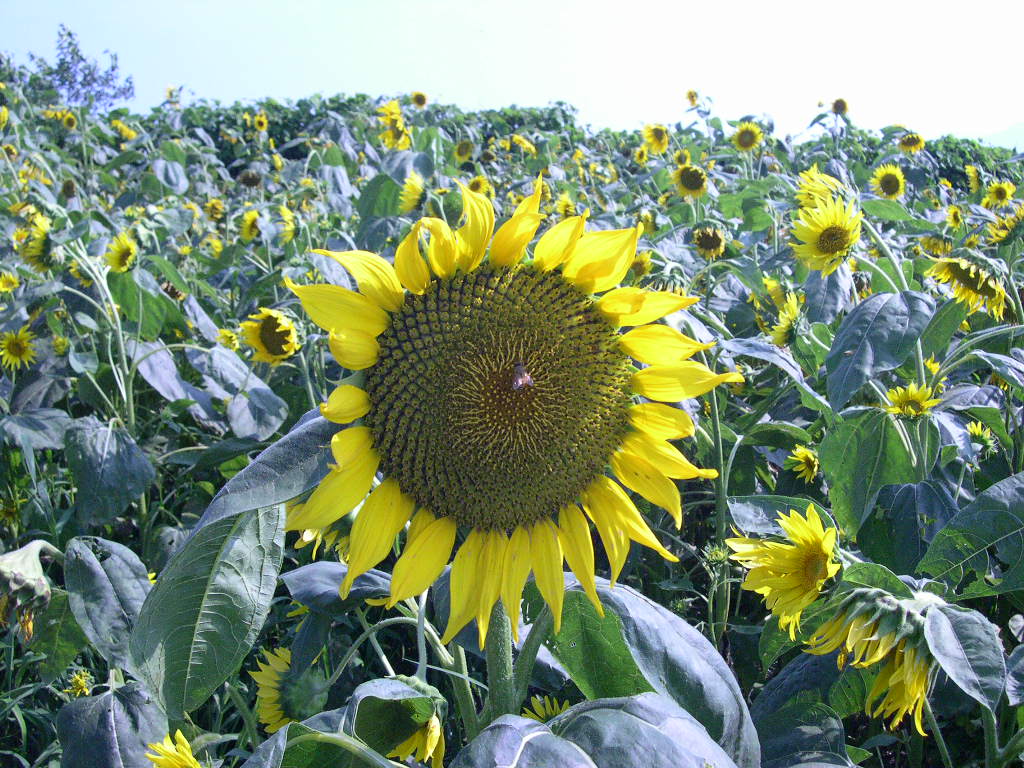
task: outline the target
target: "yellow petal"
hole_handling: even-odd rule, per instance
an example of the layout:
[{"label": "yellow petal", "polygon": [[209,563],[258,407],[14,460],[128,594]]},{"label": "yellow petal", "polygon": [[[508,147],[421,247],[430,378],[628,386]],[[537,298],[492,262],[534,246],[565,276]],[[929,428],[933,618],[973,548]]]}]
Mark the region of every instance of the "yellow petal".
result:
[{"label": "yellow petal", "polygon": [[454,519],[450,517],[442,517],[433,521],[422,532],[409,542],[405,550],[396,562],[392,575],[390,597],[387,604],[388,608],[393,607],[398,601],[421,594],[436,580],[449,560],[455,540],[456,526]]},{"label": "yellow petal", "polygon": [[333,423],[344,424],[349,423],[366,415],[370,408],[370,401],[366,391],[351,385],[342,385],[337,387],[330,393],[327,402],[321,404],[319,408],[322,416]]},{"label": "yellow petal", "polygon": [[466,223],[455,232],[458,245],[458,266],[467,272],[475,269],[483,259],[494,230],[495,218],[493,204],[485,195],[474,192],[460,182],[456,182],[462,194],[463,212]]},{"label": "yellow petal", "polygon": [[599,614],[603,616],[603,607],[596,591],[594,553],[589,526],[578,506],[571,504],[563,508],[559,513],[558,536],[565,559]]},{"label": "yellow petal", "polygon": [[513,217],[522,214],[538,214],[543,194],[543,176],[538,174],[538,178],[535,180],[533,192],[522,201],[518,205],[513,214]]},{"label": "yellow petal", "polygon": [[551,521],[545,519],[534,525],[531,531],[531,556],[536,583],[543,598],[550,608],[553,616],[555,635],[560,631],[561,618],[565,587],[562,567],[563,557],[557,529]]},{"label": "yellow petal", "polygon": [[287,287],[299,298],[303,308],[313,322],[328,331],[352,330],[375,337],[384,331],[390,324],[390,315],[369,298],[343,287],[325,284],[299,286],[285,276],[284,281]]},{"label": "yellow petal", "polygon": [[551,227],[540,239],[535,247],[533,264],[543,271],[550,271],[560,266],[571,257],[580,238],[584,234],[586,220],[589,214],[589,209],[581,216],[575,216],[567,218]]},{"label": "yellow petal", "polygon": [[578,241],[572,254],[563,269],[564,276],[585,293],[598,293],[614,288],[623,279],[633,262],[641,227],[634,227],[626,229],[591,232],[583,234]]},{"label": "yellow petal", "polygon": [[456,267],[458,247],[455,236],[446,222],[438,218],[426,217],[420,220],[419,225],[430,233],[430,238],[427,249],[427,260],[435,275],[442,278],[447,278],[454,274]]},{"label": "yellow petal", "polygon": [[508,544],[502,566],[501,598],[511,623],[514,640],[518,643],[518,627],[523,589],[531,569],[531,552],[529,531],[524,527],[518,525],[513,532]]},{"label": "yellow petal", "polygon": [[645,325],[696,303],[699,298],[682,296],[668,291],[652,291],[636,287],[628,286],[611,290],[598,300],[597,307],[608,320],[618,326],[636,326]]},{"label": "yellow petal", "polygon": [[639,456],[623,451],[617,451],[612,457],[610,462],[612,470],[620,482],[649,501],[661,507],[670,513],[679,529],[682,525],[682,516],[680,495],[675,483],[654,465]]},{"label": "yellow petal", "polygon": [[664,440],[671,440],[691,437],[695,432],[694,422],[688,413],[680,409],[661,403],[638,403],[630,407],[629,414],[630,423],[636,428],[645,432],[653,437]]},{"label": "yellow petal", "polygon": [[376,565],[388,555],[396,537],[411,517],[414,507],[413,501],[402,493],[396,480],[387,478],[368,496],[356,518],[351,531],[347,573],[339,589],[342,599],[347,598],[354,579]]},{"label": "yellow petal", "polygon": [[430,271],[426,263],[421,255],[419,242],[421,223],[415,222],[396,250],[394,267],[398,278],[405,289],[415,294],[423,294],[430,282]]},{"label": "yellow petal", "polygon": [[673,364],[652,365],[633,374],[632,385],[635,392],[653,400],[665,402],[676,402],[704,394],[722,383],[741,383],[745,380],[739,373],[731,372],[715,374],[703,364],[693,361],[684,361]]},{"label": "yellow petal", "polygon": [[522,258],[525,252],[525,248],[532,239],[544,216],[538,213],[523,212],[515,214],[498,229],[491,244],[490,261],[497,266],[510,266],[518,263]]},{"label": "yellow petal", "polygon": [[332,258],[344,267],[355,279],[360,292],[388,311],[396,311],[402,306],[404,299],[404,291],[393,266],[378,255],[367,251],[350,251],[340,252],[314,248],[312,252]]},{"label": "yellow petal", "polygon": [[629,538],[658,552],[662,557],[671,562],[678,562],[678,558],[662,546],[640,514],[633,502],[617,483],[604,476],[600,476],[588,488],[584,495],[584,499],[592,509],[601,509],[606,516],[616,521],[618,525]]},{"label": "yellow petal", "polygon": [[436,520],[435,516],[428,510],[424,509],[420,509],[413,515],[406,533],[406,547],[411,546],[412,542]]},{"label": "yellow petal", "polygon": [[657,468],[670,478],[679,479],[705,478],[710,479],[718,476],[717,470],[697,468],[676,448],[666,441],[657,439],[644,432],[630,432],[623,438],[620,450],[638,456]]},{"label": "yellow petal", "polygon": [[379,345],[374,336],[356,331],[332,331],[329,336],[329,347],[334,358],[342,366],[350,370],[363,370],[372,366],[377,362],[379,355]]},{"label": "yellow petal", "polygon": [[508,545],[506,534],[500,530],[493,530],[486,533],[485,540],[478,567],[477,602],[476,616],[479,635],[479,646],[484,649],[492,610],[499,597],[502,579],[502,569],[497,565],[503,563]]},{"label": "yellow petal", "polygon": [[626,353],[638,361],[648,364],[673,363],[688,359],[697,352],[713,347],[715,342],[701,343],[683,334],[670,326],[650,324],[633,328],[619,338],[620,345]]},{"label": "yellow petal", "polygon": [[477,604],[477,578],[478,564],[485,540],[485,533],[473,528],[456,554],[450,573],[450,604],[449,617],[442,643],[448,644],[460,630],[473,619]]}]

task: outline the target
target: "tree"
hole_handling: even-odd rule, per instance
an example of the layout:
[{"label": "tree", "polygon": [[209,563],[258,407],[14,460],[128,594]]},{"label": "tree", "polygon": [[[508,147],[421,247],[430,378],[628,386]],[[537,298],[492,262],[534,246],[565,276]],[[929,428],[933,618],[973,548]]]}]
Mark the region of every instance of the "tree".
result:
[{"label": "tree", "polygon": [[63,24],[58,29],[56,64],[52,65],[43,58],[32,53],[29,57],[36,70],[31,79],[38,81],[32,85],[50,86],[64,103],[71,106],[88,104],[107,109],[117,102],[134,97],[134,84],[131,76],[121,82],[117,55],[107,50],[103,51],[109,58],[109,64],[105,70],[94,60],[87,59],[81,49],[76,34]]}]

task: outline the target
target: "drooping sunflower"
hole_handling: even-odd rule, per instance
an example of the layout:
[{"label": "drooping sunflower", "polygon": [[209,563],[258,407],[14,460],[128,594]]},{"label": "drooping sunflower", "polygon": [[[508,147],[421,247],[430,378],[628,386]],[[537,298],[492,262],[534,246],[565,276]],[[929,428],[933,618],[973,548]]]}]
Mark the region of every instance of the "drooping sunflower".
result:
[{"label": "drooping sunflower", "polygon": [[399,210],[403,213],[408,213],[420,206],[426,196],[424,179],[417,171],[410,171],[404,181],[401,189],[399,201]]},{"label": "drooping sunflower", "polygon": [[242,323],[240,328],[244,342],[254,349],[253,360],[261,362],[266,362],[275,366],[296,353],[300,347],[295,326],[288,316],[277,310],[260,307],[257,313],[250,315],[248,321]]},{"label": "drooping sunflower", "polygon": [[59,266],[60,262],[60,250],[53,242],[50,235],[52,223],[49,217],[41,214],[36,214],[32,217],[28,238],[24,241],[19,249],[19,254],[24,262],[35,271],[42,274]]},{"label": "drooping sunflower", "polygon": [[965,220],[962,208],[956,205],[950,205],[947,209],[945,221],[948,226],[954,229],[958,229],[963,226]]},{"label": "drooping sunflower", "polygon": [[830,198],[819,201],[815,208],[801,208],[793,230],[795,237],[803,242],[791,244],[796,256],[810,268],[821,271],[823,276],[829,275],[841,265],[852,246],[859,241],[863,214],[856,207],[853,201],[843,202],[842,198]]},{"label": "drooping sunflower", "polygon": [[957,301],[966,305],[974,312],[984,308],[993,318],[1002,319],[1006,304],[1006,291],[999,281],[989,274],[987,270],[965,259],[956,257],[936,258],[934,264],[925,271],[925,276],[933,278],[936,282],[949,285],[954,297]]},{"label": "drooping sunflower", "polygon": [[[500,595],[516,632],[522,589],[531,570],[559,628],[564,591],[562,564],[565,559],[597,606],[589,517],[605,545],[614,583],[634,540],[673,561],[677,558],[656,539],[626,489],[664,507],[679,525],[683,519],[675,479],[715,476],[715,471],[696,468],[668,441],[694,434],[688,414],[668,405],[742,378],[736,373],[717,374],[689,358],[704,346],[655,320],[697,301],[677,294],[618,286],[634,261],[639,229],[584,232],[587,213],[554,224],[526,255],[540,222],[540,182],[496,233],[491,201],[461,185],[464,222],[455,232],[440,218],[419,219],[397,248],[394,266],[372,253],[322,251],[353,273],[359,293],[332,285],[290,286],[313,321],[330,332],[332,354],[344,368],[364,371],[361,386],[340,386],[329,398],[344,414],[338,421],[363,420],[337,433],[331,445],[336,464],[285,526],[291,530],[322,529],[363,502],[350,534],[349,569],[340,591],[347,596],[354,580],[389,555],[395,538],[412,518],[404,549],[393,570],[389,605],[425,591],[452,558],[450,611],[444,642],[475,618],[483,646],[492,609]],[[384,479],[371,491],[378,469]],[[648,366],[636,371],[629,358]],[[635,394],[656,402],[634,402]]]},{"label": "drooping sunflower", "polygon": [[286,715],[282,703],[282,681],[290,671],[291,657],[290,649],[281,649],[271,650],[263,649],[264,661],[258,661],[258,671],[249,673],[257,685],[257,698],[256,711],[259,719],[268,735],[274,733],[295,719]]},{"label": "drooping sunflower", "polygon": [[800,623],[802,612],[817,599],[825,582],[840,571],[840,563],[835,559],[836,529],[831,527],[826,530],[813,504],[809,504],[805,516],[792,509],[789,515],[780,514],[778,521],[789,541],[779,542],[743,537],[726,539],[725,543],[734,553],[729,557],[750,570],[741,587],[762,595],[768,608],[778,619],[780,629],[788,630],[791,639],[795,639]]},{"label": "drooping sunflower", "polygon": [[219,328],[217,334],[217,340],[220,345],[230,350],[237,351],[240,347],[240,342],[237,333],[233,330],[225,328]]},{"label": "drooping sunflower", "polygon": [[410,757],[414,756],[417,761],[425,765],[429,759],[431,768],[443,768],[443,760],[446,748],[444,734],[444,729],[437,714],[433,714],[426,723],[414,732],[411,736],[388,753],[387,757],[396,758],[403,761]]},{"label": "drooping sunflower", "polygon": [[16,290],[20,284],[20,279],[16,274],[9,272],[2,272],[0,275],[0,293],[10,293]]},{"label": "drooping sunflower", "polygon": [[634,150],[633,157],[634,162],[643,167],[648,163],[649,157],[648,149],[646,145],[641,145]]},{"label": "drooping sunflower", "polygon": [[735,148],[742,152],[750,152],[757,148],[762,142],[764,138],[764,133],[759,125],[750,121],[744,121],[738,125],[736,131],[730,139]]},{"label": "drooping sunflower", "polygon": [[797,445],[784,462],[784,468],[791,470],[807,484],[812,483],[820,470],[820,461],[815,451],[803,445]]},{"label": "drooping sunflower", "polygon": [[1024,205],[1016,207],[1011,213],[1000,217],[994,222],[987,223],[987,239],[989,243],[994,244],[1002,243],[1016,234],[1021,224],[1024,223]]},{"label": "drooping sunflower", "polygon": [[979,192],[981,188],[981,181],[980,174],[976,166],[969,164],[965,166],[965,173],[968,179],[969,189],[972,194]]},{"label": "drooping sunflower", "polygon": [[71,131],[76,130],[78,123],[77,118],[75,114],[69,111],[66,111],[61,118],[61,122],[66,130]]},{"label": "drooping sunflower", "polygon": [[204,203],[204,209],[207,215],[214,221],[218,221],[224,217],[225,211],[225,206],[223,201],[218,198],[213,198]]},{"label": "drooping sunflower", "polygon": [[692,234],[692,241],[698,252],[708,260],[714,260],[720,257],[724,253],[726,245],[725,233],[717,227],[710,226],[695,229]]},{"label": "drooping sunflower", "polygon": [[521,716],[527,718],[543,723],[547,722],[558,715],[565,711],[570,707],[570,703],[564,699],[560,701],[553,697],[547,695],[543,696],[534,695],[531,699],[531,707],[524,707],[521,712]]},{"label": "drooping sunflower", "polygon": [[555,211],[562,220],[576,214],[576,205],[567,192],[562,192],[555,204]]},{"label": "drooping sunflower", "polygon": [[707,174],[703,169],[693,164],[688,163],[677,167],[672,172],[671,177],[680,195],[685,198],[695,200],[707,193]]},{"label": "drooping sunflower", "polygon": [[815,162],[808,170],[799,173],[799,184],[796,194],[797,201],[801,206],[811,208],[815,207],[821,202],[830,200],[833,196],[844,189],[843,183],[838,179],[830,175],[820,172]]},{"label": "drooping sunflower", "polygon": [[795,325],[800,313],[800,305],[798,296],[794,293],[788,293],[782,305],[778,307],[778,322],[772,327],[770,335],[774,344],[780,348],[788,345],[792,342]]},{"label": "drooping sunflower", "polygon": [[278,207],[278,212],[280,216],[279,231],[279,239],[282,244],[287,244],[293,240],[296,232],[296,214],[283,204]]},{"label": "drooping sunflower", "polygon": [[1010,205],[1017,186],[1008,181],[994,181],[988,185],[985,196],[982,201],[982,205],[989,209],[998,209]]},{"label": "drooping sunflower", "polygon": [[163,742],[148,744],[148,749],[152,750],[153,754],[146,752],[145,757],[157,768],[203,768],[194,756],[191,746],[180,730],[176,730],[173,740],[169,734],[165,736]]},{"label": "drooping sunflower", "polygon": [[511,143],[520,148],[524,153],[533,157],[537,157],[537,150],[534,144],[529,140],[518,134],[513,134],[511,137]]},{"label": "drooping sunflower", "polygon": [[261,234],[259,223],[259,211],[255,209],[249,209],[243,213],[242,220],[240,226],[240,236],[243,242],[250,243]]},{"label": "drooping sunflower", "polygon": [[16,331],[6,332],[0,335],[0,364],[12,370],[25,366],[29,366],[36,359],[36,352],[33,340],[36,336],[25,326]]},{"label": "drooping sunflower", "polygon": [[934,406],[939,404],[941,400],[933,397],[934,391],[930,386],[912,383],[905,387],[899,387],[888,390],[887,397],[891,404],[884,406],[884,410],[891,414],[904,416],[910,418],[916,418],[928,414]]},{"label": "drooping sunflower", "polygon": [[253,119],[253,128],[258,132],[267,132],[269,125],[269,118],[265,112],[262,111],[257,113]]},{"label": "drooping sunflower", "polygon": [[902,135],[898,142],[899,149],[906,154],[915,154],[923,150],[925,146],[925,141],[921,135],[915,132],[907,132]]},{"label": "drooping sunflower", "polygon": [[118,119],[113,119],[110,124],[111,128],[117,131],[121,138],[125,141],[130,141],[138,137],[138,133],[122,121]]},{"label": "drooping sunflower", "polygon": [[105,259],[112,272],[122,273],[127,272],[135,262],[138,251],[138,245],[129,231],[122,231],[115,236],[109,245],[105,254]]},{"label": "drooping sunflower", "polygon": [[870,185],[875,194],[887,199],[895,200],[900,198],[904,195],[906,188],[905,176],[898,166],[890,163],[879,166],[875,171],[870,181]]},{"label": "drooping sunflower", "polygon": [[953,242],[951,238],[939,235],[925,235],[920,238],[920,247],[927,253],[933,256],[945,256],[952,252],[953,248]]},{"label": "drooping sunflower", "polygon": [[661,124],[646,124],[642,132],[644,143],[650,153],[657,155],[664,153],[668,149],[670,136],[667,127]]},{"label": "drooping sunflower", "polygon": [[459,163],[467,162],[472,156],[474,149],[474,143],[469,140],[461,140],[455,145],[454,152],[455,156]]},{"label": "drooping sunflower", "polygon": [[428,103],[428,98],[425,93],[418,91],[413,91],[410,96],[411,101],[415,107],[422,109],[426,107]]}]

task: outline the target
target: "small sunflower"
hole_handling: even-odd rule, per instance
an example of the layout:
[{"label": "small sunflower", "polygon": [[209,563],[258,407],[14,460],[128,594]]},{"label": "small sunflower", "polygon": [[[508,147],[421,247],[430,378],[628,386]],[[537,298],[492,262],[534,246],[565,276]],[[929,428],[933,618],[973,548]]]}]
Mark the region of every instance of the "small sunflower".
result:
[{"label": "small sunflower", "polygon": [[261,110],[253,119],[253,128],[258,132],[267,132],[269,125],[269,120],[267,114]]},{"label": "small sunflower", "polygon": [[905,176],[900,168],[894,164],[885,164],[880,166],[875,170],[870,182],[871,189],[881,197],[892,200],[900,199],[904,194],[906,189]]},{"label": "small sunflower", "polygon": [[293,240],[296,232],[296,214],[285,205],[279,205],[278,212],[281,218],[279,229],[279,239],[282,244],[287,244]]},{"label": "small sunflower", "polygon": [[84,287],[90,287],[94,282],[86,275],[82,274],[81,266],[77,260],[72,260],[69,264],[68,269],[69,273],[73,277]]},{"label": "small sunflower", "polygon": [[42,274],[59,266],[60,262],[60,249],[52,242],[51,233],[52,222],[46,215],[36,214],[32,217],[29,235],[26,241],[20,247],[19,254],[24,262],[37,272]]},{"label": "small sunflower", "polygon": [[122,231],[113,238],[105,254],[105,259],[112,272],[122,273],[127,272],[135,262],[138,251],[138,245],[134,239],[128,231]]},{"label": "small sunflower", "polygon": [[899,149],[906,154],[916,154],[925,148],[925,141],[921,135],[915,132],[907,132],[901,136],[898,142]]},{"label": "small sunflower", "polygon": [[204,210],[211,220],[218,221],[224,217],[225,211],[225,204],[220,198],[213,198],[204,203]]},{"label": "small sunflower", "polygon": [[427,722],[403,742],[398,745],[386,756],[404,760],[415,755],[417,761],[425,764],[429,759],[431,768],[443,768],[443,761],[446,748],[444,736],[444,731],[437,714],[433,714]]},{"label": "small sunflower", "polygon": [[925,235],[920,238],[920,247],[928,254],[939,257],[948,255],[953,249],[953,242],[951,238],[938,235]]},{"label": "small sunflower", "polygon": [[291,319],[280,311],[261,307],[258,312],[249,316],[249,320],[241,324],[240,328],[244,342],[254,349],[253,360],[276,365],[295,354],[300,347],[295,326]]},{"label": "small sunflower", "polygon": [[848,111],[848,102],[842,98],[837,98],[832,102],[831,109],[832,112],[837,115],[845,115]]},{"label": "small sunflower", "polygon": [[169,734],[165,736],[162,743],[150,743],[147,748],[151,750],[156,754],[145,753],[145,757],[157,768],[203,768],[194,756],[191,746],[180,730],[176,730],[173,741]]},{"label": "small sunflower", "polygon": [[888,390],[887,395],[890,404],[884,406],[884,410],[891,414],[904,416],[910,418],[916,418],[929,414],[934,406],[939,404],[941,400],[933,397],[933,389],[925,385],[920,386],[912,383],[905,387],[899,387]]},{"label": "small sunflower", "polygon": [[55,354],[62,356],[67,353],[70,346],[70,341],[66,336],[57,335],[52,338],[52,346]]},{"label": "small sunflower", "polygon": [[461,140],[455,145],[454,154],[459,163],[463,163],[469,161],[474,151],[475,147],[473,142],[469,140]]},{"label": "small sunflower", "polygon": [[1010,205],[1017,186],[1008,181],[995,181],[988,185],[982,204],[985,208],[992,209],[998,209]]},{"label": "small sunflower", "polygon": [[979,192],[981,188],[981,180],[979,171],[976,166],[969,164],[965,166],[965,173],[968,179],[969,189],[972,194]]},{"label": "small sunflower", "polygon": [[680,195],[685,198],[695,200],[706,194],[708,178],[706,172],[698,166],[689,163],[678,167],[671,173],[672,179]]},{"label": "small sunflower", "polygon": [[816,163],[807,170],[799,173],[799,184],[796,194],[797,202],[804,207],[813,208],[823,201],[828,201],[836,194],[844,190],[844,185],[840,180],[830,175],[820,172]]},{"label": "small sunflower", "polygon": [[804,516],[792,509],[788,516],[784,513],[779,515],[778,521],[789,541],[785,542],[765,541],[748,537],[726,539],[725,544],[734,551],[730,557],[749,570],[741,587],[762,595],[768,608],[778,619],[781,630],[788,630],[791,640],[795,640],[803,610],[810,606],[818,597],[825,582],[839,572],[841,564],[835,559],[836,529],[831,527],[826,530],[812,503]]},{"label": "small sunflower", "polygon": [[736,131],[730,139],[735,148],[742,152],[750,152],[757,148],[762,142],[764,138],[764,133],[760,126],[753,122],[749,121],[744,121],[738,125]]},{"label": "small sunflower", "polygon": [[691,89],[686,92],[686,97],[689,104],[691,108],[697,106],[699,95],[696,90]]},{"label": "small sunflower", "polygon": [[717,227],[711,226],[694,229],[692,236],[692,242],[702,256],[709,261],[719,258],[725,252],[726,242],[725,233]]},{"label": "small sunflower", "polygon": [[948,226],[954,229],[958,229],[963,226],[965,220],[962,208],[956,205],[951,205],[947,208],[945,221]]},{"label": "small sunflower", "polygon": [[646,166],[649,159],[649,153],[646,145],[641,145],[634,150],[633,157],[634,162],[641,166]]},{"label": "small sunflower", "polygon": [[642,132],[644,143],[648,150],[652,154],[659,155],[663,153],[668,149],[670,136],[667,127],[661,124],[649,124],[644,127]]},{"label": "small sunflower", "polygon": [[72,131],[76,129],[78,124],[77,118],[72,112],[68,111],[62,115],[61,121],[65,129],[69,131]]},{"label": "small sunflower", "polygon": [[467,185],[468,189],[474,193],[484,195],[490,198],[494,198],[494,191],[493,187],[489,181],[485,176],[479,175],[470,180]]},{"label": "small sunflower", "polygon": [[562,192],[555,204],[555,211],[562,220],[576,214],[576,205],[567,192]]},{"label": "small sunflower", "polygon": [[237,333],[233,330],[225,328],[219,328],[217,334],[217,340],[220,345],[228,349],[235,351],[240,348],[240,342]]},{"label": "small sunflower", "polygon": [[74,672],[69,681],[69,687],[61,691],[76,698],[90,695],[91,690],[92,678],[90,674],[87,670],[81,669]]},{"label": "small sunflower", "polygon": [[686,149],[678,149],[673,155],[673,160],[677,166],[689,165],[691,161],[691,153]]},{"label": "small sunflower", "polygon": [[779,308],[778,320],[776,325],[772,327],[770,335],[774,344],[780,348],[788,345],[792,342],[795,325],[800,313],[800,305],[798,297],[795,293],[788,293],[784,302]]},{"label": "small sunflower", "polygon": [[2,272],[0,275],[0,293],[10,293],[16,290],[20,284],[20,279],[16,274],[9,272]]},{"label": "small sunflower", "polygon": [[791,470],[807,484],[812,483],[820,470],[820,464],[818,456],[815,451],[802,445],[797,445],[784,462],[784,468]]},{"label": "small sunflower", "polygon": [[291,649],[268,650],[263,648],[264,661],[258,661],[258,671],[249,673],[257,685],[257,696],[256,713],[265,730],[270,735],[296,719],[286,716],[282,702],[282,681],[289,672],[291,663]]},{"label": "small sunflower", "polygon": [[792,244],[795,255],[810,268],[821,271],[823,276],[831,274],[842,264],[851,248],[859,240],[863,214],[857,210],[853,201],[844,203],[839,197],[820,200],[816,208],[801,208],[793,230],[795,237],[802,242]]},{"label": "small sunflower", "polygon": [[545,723],[568,709],[570,706],[569,702],[565,700],[560,701],[557,699],[546,695],[542,697],[535,694],[531,699],[531,707],[524,707],[520,716],[527,718],[543,723]]},{"label": "small sunflower", "polygon": [[399,209],[401,213],[408,213],[419,207],[422,203],[426,196],[424,179],[417,171],[410,171],[404,181],[401,189],[399,201]]},{"label": "small sunflower", "polygon": [[534,144],[523,136],[514,133],[511,138],[511,142],[518,147],[525,153],[533,157],[537,157],[537,150]]},{"label": "small sunflower", "polygon": [[259,211],[255,209],[249,209],[243,214],[240,226],[240,236],[243,242],[250,243],[261,234],[259,223]]},{"label": "small sunflower", "polygon": [[14,370],[24,366],[28,366],[36,359],[36,350],[33,342],[35,335],[25,326],[16,331],[6,332],[0,335],[0,364],[9,369]]},{"label": "small sunflower", "polygon": [[418,91],[413,91],[410,96],[411,101],[414,106],[420,109],[422,109],[426,107],[428,103],[428,98],[425,93]]},{"label": "small sunflower", "polygon": [[933,265],[924,272],[925,276],[933,278],[936,282],[949,285],[954,297],[957,301],[966,305],[974,312],[984,308],[993,318],[1002,319],[1006,303],[1006,292],[1003,286],[983,268],[962,258],[947,257],[936,259]]},{"label": "small sunflower", "polygon": [[138,133],[122,121],[118,119],[113,119],[110,124],[111,128],[117,131],[121,138],[125,141],[130,141],[138,137]]}]

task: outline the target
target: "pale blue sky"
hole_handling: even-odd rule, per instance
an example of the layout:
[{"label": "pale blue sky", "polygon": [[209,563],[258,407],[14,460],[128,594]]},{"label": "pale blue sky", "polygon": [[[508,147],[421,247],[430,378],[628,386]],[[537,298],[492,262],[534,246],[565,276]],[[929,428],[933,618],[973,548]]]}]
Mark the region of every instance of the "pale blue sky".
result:
[{"label": "pale blue sky", "polygon": [[750,114],[773,116],[780,132],[800,133],[818,111],[817,104],[841,96],[849,100],[853,121],[870,129],[897,122],[931,137],[947,133],[976,138],[992,137],[1017,126],[1010,134],[1024,148],[1024,115],[1017,97],[1019,30],[1024,27],[1024,9],[1016,2],[982,2],[971,6],[886,0],[770,2],[555,0],[390,0],[306,0],[284,1],[186,0],[164,3],[112,0],[4,0],[1,48],[24,61],[29,50],[52,58],[57,25],[63,21],[75,30],[89,56],[108,48],[118,53],[123,71],[136,77],[136,108],[145,109],[161,101],[166,85],[184,85],[186,96],[246,101],[265,96],[296,98],[315,93],[401,94],[415,89],[464,108],[543,105],[559,98],[578,107],[581,120],[599,127],[638,128],[645,122],[684,120],[685,91],[691,87],[713,98],[716,113],[729,120]]}]

